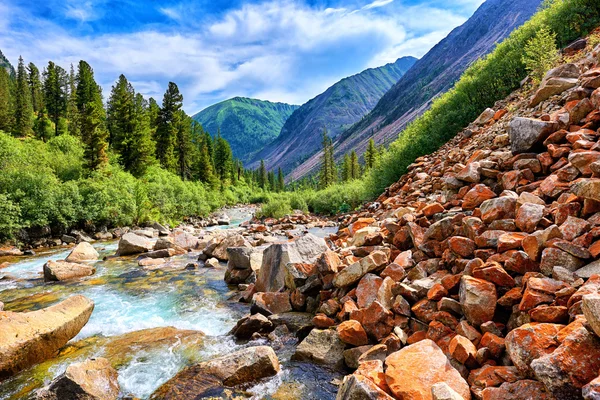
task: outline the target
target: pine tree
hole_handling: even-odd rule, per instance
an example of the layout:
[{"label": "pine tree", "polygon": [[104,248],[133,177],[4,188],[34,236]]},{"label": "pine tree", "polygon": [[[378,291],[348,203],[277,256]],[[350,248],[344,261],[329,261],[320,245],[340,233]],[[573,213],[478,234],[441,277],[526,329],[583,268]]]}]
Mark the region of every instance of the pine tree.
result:
[{"label": "pine tree", "polygon": [[13,87],[13,82],[7,69],[0,67],[0,130],[10,133],[12,131],[14,124],[14,112]]},{"label": "pine tree", "polygon": [[265,160],[261,160],[260,166],[258,172],[257,181],[259,185],[262,189],[266,189],[267,187],[268,179],[268,175],[264,161]]},{"label": "pine tree", "polygon": [[283,192],[285,189],[285,184],[284,175],[281,168],[279,166],[278,170],[277,179],[278,184],[277,185],[277,191],[279,192]]},{"label": "pine tree", "polygon": [[76,94],[77,92],[77,105],[79,113],[79,120],[82,140],[85,146],[85,151],[84,155],[87,161],[88,168],[93,169],[98,169],[108,161],[108,138],[109,134],[106,128],[106,115],[102,100],[101,88],[97,84],[94,79],[93,70],[86,61],[80,61],[78,66]]},{"label": "pine tree", "polygon": [[175,144],[175,152],[177,159],[177,171],[179,176],[184,180],[191,177],[191,173],[193,154],[193,149],[191,135],[191,118],[182,110],[180,110],[178,119],[179,123],[177,128],[177,132]]},{"label": "pine tree", "polygon": [[31,94],[28,81],[28,74],[22,57],[19,57],[17,72],[15,94],[15,122],[14,133],[16,136],[25,137],[32,133],[33,122],[33,110],[31,102]]},{"label": "pine tree", "polygon": [[319,176],[319,186],[323,189],[329,186],[337,181],[337,166],[335,165],[333,144],[327,133],[326,128],[323,132],[322,145],[323,146],[321,163],[321,170]]},{"label": "pine tree", "polygon": [[360,171],[360,166],[356,152],[354,150],[351,152],[350,159],[350,179],[359,179],[361,174]]},{"label": "pine tree", "polygon": [[374,140],[371,138],[369,141],[368,146],[364,155],[365,161],[365,168],[366,170],[371,169],[374,165],[377,158],[377,151]]},{"label": "pine tree", "polygon": [[215,170],[218,176],[222,183],[226,181],[231,170],[231,164],[233,161],[232,152],[229,143],[225,139],[220,136],[219,132],[215,141],[214,157],[215,161]]},{"label": "pine tree", "polygon": [[80,137],[81,133],[80,128],[79,113],[77,105],[77,80],[73,65],[71,63],[69,76],[68,81],[68,93],[66,114],[68,122],[68,130],[69,134],[76,137]]},{"label": "pine tree", "polygon": [[65,92],[64,82],[66,74],[66,71],[59,66],[50,61],[46,70],[44,73],[44,100],[47,112],[49,117],[54,124],[55,130],[55,135],[59,135],[59,123],[61,118],[65,117],[67,105],[66,90]]},{"label": "pine tree", "polygon": [[342,166],[342,180],[344,181],[348,181],[352,179],[352,169],[350,157],[348,154],[345,154],[343,159]]},{"label": "pine tree", "polygon": [[153,140],[156,140],[156,135],[157,127],[159,123],[160,107],[154,98],[150,97],[148,101],[147,109],[147,113],[149,121],[151,132],[151,136]]},{"label": "pine tree", "polygon": [[131,136],[134,129],[134,101],[135,93],[133,88],[124,75],[120,75],[116,84],[112,86],[110,95],[107,104],[107,127],[109,131],[109,143],[122,157],[126,157],[130,150]]},{"label": "pine tree", "polygon": [[179,126],[179,119],[182,115],[178,112],[182,107],[183,96],[180,93],[176,83],[169,82],[168,87],[164,95],[162,107],[159,113],[158,122],[155,140],[156,140],[156,156],[162,167],[172,172],[177,172],[177,161],[175,155],[175,144]]},{"label": "pine tree", "polygon": [[44,106],[42,87],[39,70],[34,63],[29,63],[27,68],[28,72],[28,82],[31,94],[31,99],[33,111],[36,115],[43,110]]}]

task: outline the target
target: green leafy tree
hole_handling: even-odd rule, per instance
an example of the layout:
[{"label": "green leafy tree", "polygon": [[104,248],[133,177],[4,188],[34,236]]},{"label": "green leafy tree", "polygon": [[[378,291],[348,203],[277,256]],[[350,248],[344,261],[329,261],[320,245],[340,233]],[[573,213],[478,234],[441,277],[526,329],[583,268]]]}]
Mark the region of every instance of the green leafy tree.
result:
[{"label": "green leafy tree", "polygon": [[66,74],[65,70],[51,61],[50,61],[46,70],[44,73],[44,99],[47,112],[49,117],[53,123],[55,128],[55,135],[59,135],[59,125],[60,119],[66,117],[67,101],[67,95],[64,84]]},{"label": "green leafy tree", "polygon": [[28,74],[22,57],[19,57],[17,72],[15,94],[15,121],[14,132],[16,136],[25,137],[32,133],[33,122],[33,110],[31,102],[31,94],[28,82]]},{"label": "green leafy tree", "polygon": [[28,82],[31,94],[31,100],[33,111],[36,115],[44,109],[43,88],[41,83],[39,70],[34,63],[29,63],[27,68],[28,74]]},{"label": "green leafy tree", "polygon": [[527,42],[524,49],[525,53],[523,57],[523,61],[530,76],[535,83],[539,83],[542,79],[548,70],[554,67],[559,58],[559,54],[556,42],[556,34],[552,32],[547,28],[543,27],[537,31],[534,37]]},{"label": "green leafy tree", "polygon": [[179,113],[182,107],[183,96],[180,93],[176,83],[169,82],[168,87],[164,95],[162,107],[159,113],[158,122],[155,140],[156,142],[156,156],[162,167],[172,172],[177,172],[177,160],[175,154],[175,144],[180,124],[181,113]]},{"label": "green leafy tree", "polygon": [[39,139],[45,142],[49,140],[54,137],[55,131],[52,121],[48,117],[45,109],[41,109],[38,113],[33,127],[35,136]]}]

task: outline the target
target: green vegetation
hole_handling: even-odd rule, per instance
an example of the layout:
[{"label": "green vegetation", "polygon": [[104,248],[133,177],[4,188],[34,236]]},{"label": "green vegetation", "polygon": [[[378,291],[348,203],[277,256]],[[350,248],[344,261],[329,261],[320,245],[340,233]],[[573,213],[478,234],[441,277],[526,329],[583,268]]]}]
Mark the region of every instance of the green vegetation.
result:
[{"label": "green vegetation", "polygon": [[254,153],[262,148],[277,137],[286,121],[299,106],[239,97],[236,97],[210,106],[191,117],[198,122],[215,137],[219,133],[229,142],[234,156],[245,162],[249,160]]},{"label": "green vegetation", "polygon": [[523,56],[523,62],[527,71],[535,84],[539,84],[546,73],[555,66],[559,59],[559,53],[556,44],[556,34],[543,27],[537,32],[535,36],[528,41],[525,46],[525,53]]},{"label": "green vegetation", "polygon": [[154,221],[176,223],[189,216],[204,215],[221,206],[249,202],[252,196],[266,196],[269,190],[277,190],[282,177],[277,181],[273,172],[267,174],[272,184],[259,188],[256,182],[257,171],[245,171],[240,162],[234,159],[228,142],[219,135],[214,139],[182,110],[183,98],[174,82],[169,83],[161,108],[154,99],[147,100],[137,93],[124,75],[120,76],[112,89],[105,108],[100,87],[95,81],[93,69],[84,60],[78,64],[77,73],[72,66],[70,73],[50,61],[40,78],[39,70],[33,63],[26,66],[20,58],[16,75],[12,78],[7,68],[0,68],[0,226],[0,238],[14,237],[20,230],[50,227],[55,235],[74,227],[111,227]]}]

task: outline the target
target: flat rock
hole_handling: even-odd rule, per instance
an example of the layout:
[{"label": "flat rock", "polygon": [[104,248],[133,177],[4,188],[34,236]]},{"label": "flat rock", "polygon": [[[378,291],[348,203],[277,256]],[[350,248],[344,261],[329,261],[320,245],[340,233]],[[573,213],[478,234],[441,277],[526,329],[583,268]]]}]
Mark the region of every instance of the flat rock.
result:
[{"label": "flat rock", "polygon": [[34,364],[50,358],[71,339],[76,336],[88,321],[94,308],[94,303],[89,299],[80,295],[75,295],[55,305],[36,311],[20,313],[4,311],[0,311],[0,379],[10,376]]},{"label": "flat rock", "polygon": [[[63,261],[54,261],[50,260],[44,264],[43,268],[44,278],[45,282],[54,281],[66,281],[92,275],[96,272],[94,267],[89,265]],[[86,241],[81,243],[87,243]]]},{"label": "flat rock", "polygon": [[69,262],[95,261],[99,259],[99,254],[90,243],[86,242],[78,243],[65,260]]},{"label": "flat rock", "polygon": [[338,334],[335,330],[327,329],[328,330],[313,329],[309,334],[298,346],[293,356],[293,359],[303,361],[310,361],[318,364],[322,364],[340,367],[343,365],[345,344],[341,341]]},{"label": "flat rock", "polygon": [[125,233],[121,238],[118,245],[117,254],[119,256],[123,256],[135,254],[144,253],[149,251],[153,249],[153,244],[148,238],[140,236],[134,233]]}]

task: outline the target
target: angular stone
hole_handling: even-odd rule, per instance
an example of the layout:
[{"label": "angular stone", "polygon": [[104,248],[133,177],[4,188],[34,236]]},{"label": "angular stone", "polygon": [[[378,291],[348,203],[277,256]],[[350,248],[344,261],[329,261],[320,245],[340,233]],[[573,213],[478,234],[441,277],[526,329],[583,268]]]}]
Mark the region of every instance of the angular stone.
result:
[{"label": "angular stone", "polygon": [[496,194],[489,188],[485,185],[481,184],[476,185],[465,194],[462,205],[463,209],[473,209],[481,205],[485,201],[496,197]]},{"label": "angular stone", "polygon": [[34,364],[50,358],[71,339],[77,335],[89,319],[94,307],[94,303],[84,296],[76,295],[50,307],[36,311],[21,313],[0,311],[0,379],[10,376]]},{"label": "angular stone", "polygon": [[534,119],[519,117],[515,117],[509,124],[509,133],[512,153],[514,154],[527,152],[533,149],[536,145],[540,144],[552,133],[558,129],[558,125],[556,122],[544,121]]},{"label": "angular stone", "polygon": [[582,303],[581,307],[584,314],[589,324],[592,328],[596,335],[600,337],[600,294],[587,294],[582,297]]},{"label": "angular stone", "polygon": [[507,382],[503,383],[498,387],[488,387],[481,392],[482,400],[522,400],[526,399],[545,400],[557,400],[546,388],[542,383],[532,380],[519,380],[515,382]]},{"label": "angular stone", "polygon": [[357,321],[353,320],[343,321],[337,328],[337,331],[341,340],[346,343],[355,346],[362,346],[368,344],[368,340],[367,335],[364,329],[361,324]]},{"label": "angular stone", "polygon": [[459,294],[460,300],[463,310],[464,315],[471,324],[478,326],[485,322],[492,320],[495,312],[497,296],[495,287],[492,283],[465,275],[461,279]]},{"label": "angular stone", "polygon": [[559,266],[573,272],[581,268],[586,262],[564,251],[557,248],[545,248],[542,253],[542,257],[540,267],[542,273],[547,276],[551,276],[554,267]]},{"label": "angular stone", "polygon": [[252,299],[252,310],[267,316],[274,314],[279,314],[292,311],[292,309],[289,298],[289,293],[285,292],[260,292],[255,294]]},{"label": "angular stone", "polygon": [[89,265],[62,261],[51,261],[51,260],[43,265],[44,280],[47,282],[52,281],[65,281],[92,275],[96,272],[94,267]]},{"label": "angular stone", "polygon": [[137,235],[134,233],[125,233],[118,242],[117,256],[124,256],[134,254],[144,253],[149,251],[153,249],[153,244],[148,238]]},{"label": "angular stone", "polygon": [[558,332],[564,327],[563,325],[543,323],[524,324],[510,332],[506,337],[506,344],[507,352],[513,363],[521,372],[529,374],[533,372],[530,367],[531,362],[545,355],[552,353],[560,344],[557,338]]},{"label": "angular stone", "polygon": [[336,400],[393,400],[393,398],[383,391],[370,379],[364,376],[355,374],[351,374],[344,377],[344,378],[336,396]]},{"label": "angular stone", "polygon": [[337,332],[331,329],[325,330],[313,329],[309,334],[298,346],[292,358],[296,360],[313,362],[320,364],[335,366],[341,366],[344,360],[344,353],[345,345],[340,338]]},{"label": "angular stone", "polygon": [[512,197],[505,196],[484,201],[480,206],[483,222],[490,223],[496,220],[507,219],[515,219],[516,199]]},{"label": "angular stone", "polygon": [[250,339],[254,333],[260,333],[265,334],[271,332],[273,329],[273,324],[268,318],[261,314],[255,314],[241,319],[238,323],[233,329],[232,332],[235,337],[239,339]]},{"label": "angular stone", "polygon": [[366,274],[360,281],[356,289],[357,304],[359,308],[365,308],[370,306],[373,301],[377,300],[378,291],[383,282],[383,279],[376,275],[372,274]]},{"label": "angular stone", "polygon": [[387,368],[385,373],[388,386],[396,398],[433,400],[431,389],[434,384],[443,382],[466,400],[471,400],[469,386],[456,369],[450,363],[440,348],[431,340],[425,339],[402,349],[388,356],[385,361]]},{"label": "angular stone", "polygon": [[475,361],[477,350],[475,346],[470,340],[465,337],[460,335],[456,335],[451,340],[448,347],[449,351],[453,358],[460,362],[462,364]]},{"label": "angular stone", "polygon": [[446,382],[440,382],[433,385],[431,391],[432,396],[432,400],[464,400],[464,398],[451,388]]},{"label": "angular stone", "polygon": [[38,394],[37,399],[42,400],[56,400],[79,399],[102,400],[116,400],[119,395],[120,387],[118,381],[118,374],[107,359],[103,358],[95,358],[72,364],[68,366],[65,372],[53,380],[47,388],[43,389]]},{"label": "angular stone", "polygon": [[593,178],[591,179],[582,179],[575,183],[571,187],[571,192],[580,197],[597,201],[600,201],[600,179]]},{"label": "angular stone", "polygon": [[518,209],[515,222],[517,226],[520,230],[524,232],[531,233],[535,230],[537,226],[544,216],[545,207],[542,205],[530,203],[525,203]]}]

